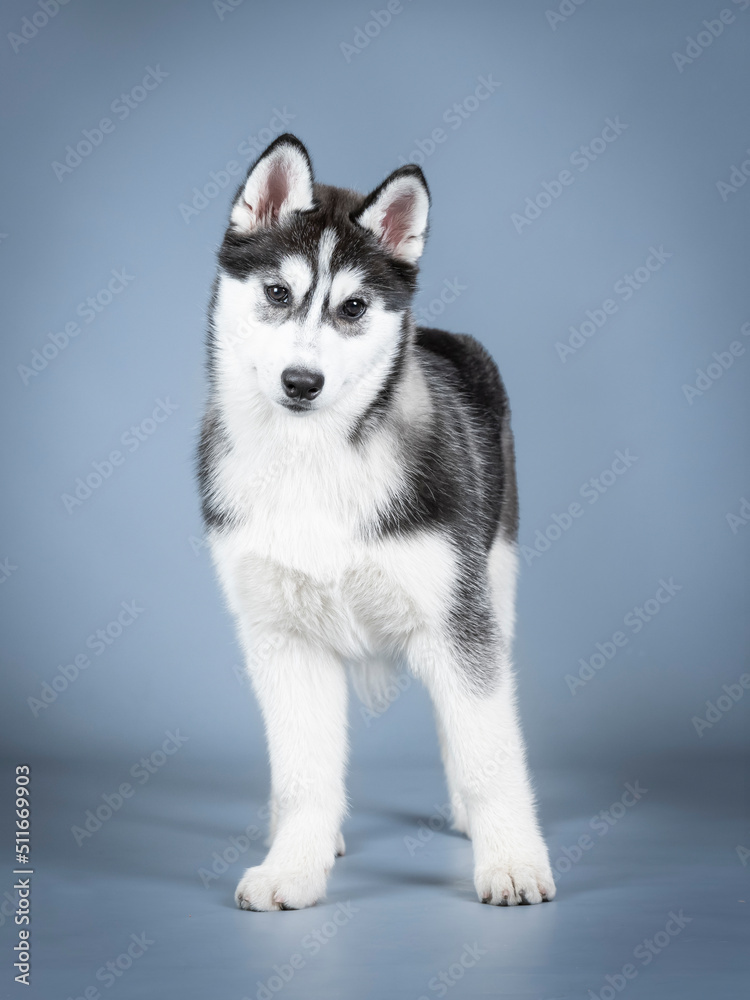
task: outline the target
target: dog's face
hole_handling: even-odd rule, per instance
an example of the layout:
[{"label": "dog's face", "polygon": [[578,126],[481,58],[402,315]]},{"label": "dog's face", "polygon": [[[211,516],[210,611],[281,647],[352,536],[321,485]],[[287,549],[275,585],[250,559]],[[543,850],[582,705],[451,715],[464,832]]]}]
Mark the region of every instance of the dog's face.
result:
[{"label": "dog's face", "polygon": [[430,195],[418,167],[406,167],[396,171],[367,198],[347,190],[314,184],[308,152],[292,135],[277,139],[253,166],[234,203],[219,257],[220,269],[212,321],[215,361],[224,376],[245,385],[248,393],[255,391],[269,404],[289,412],[290,419],[333,407],[355,414],[376,397],[401,354],[406,334],[404,320],[415,288],[418,259],[423,249]]}]

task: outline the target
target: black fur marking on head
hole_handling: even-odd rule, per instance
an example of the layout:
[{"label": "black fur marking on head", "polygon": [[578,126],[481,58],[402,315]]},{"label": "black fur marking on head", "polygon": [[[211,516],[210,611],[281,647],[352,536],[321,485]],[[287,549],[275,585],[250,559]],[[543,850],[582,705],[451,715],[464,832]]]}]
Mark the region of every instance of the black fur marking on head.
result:
[{"label": "black fur marking on head", "polygon": [[[424,191],[429,206],[431,202],[430,192],[424,175],[420,167],[414,164],[406,164],[392,172],[382,183],[365,198],[357,211],[352,213],[351,220],[360,226],[359,220],[364,212],[378,200],[384,191],[400,178],[411,177],[418,181]],[[428,225],[422,234],[422,241],[426,240],[428,232]],[[417,266],[401,260],[408,268]]]},{"label": "black fur marking on head", "polygon": [[292,146],[303,155],[307,163],[311,177],[313,173],[312,162],[308,151],[302,142],[293,133],[284,133],[276,138],[260,155],[249,167],[246,176],[246,181],[259,163],[281,146]]},{"label": "black fur marking on head", "polygon": [[406,164],[394,171],[376,188],[364,199],[359,209],[355,214],[359,215],[376,202],[379,197],[386,188],[395,180],[400,177],[407,176],[413,177],[419,181],[423,187],[429,201],[431,201],[429,189],[423,172],[419,166],[415,164]]},{"label": "black fur marking on head", "polygon": [[[319,244],[323,231],[332,229],[337,239],[331,262],[332,272],[353,266],[363,271],[367,285],[375,290],[382,298],[386,309],[400,312],[408,306],[416,288],[417,268],[388,254],[373,233],[358,225],[352,218],[361,207],[364,197],[350,190],[315,184],[313,188],[316,207],[307,211],[294,213],[285,221],[266,227],[260,227],[248,233],[239,231],[231,226],[227,229],[218,254],[219,266],[233,277],[243,281],[250,273],[276,270],[287,256],[296,255],[304,256],[317,278]],[[236,196],[242,194],[242,186]]]},{"label": "black fur marking on head", "polygon": [[[299,307],[304,309],[309,302],[318,273],[320,240],[325,230],[332,229],[336,238],[330,265],[332,273],[347,268],[356,268],[362,272],[364,285],[379,296],[386,310],[405,312],[410,305],[417,283],[418,267],[391,256],[372,232],[359,225],[354,219],[366,202],[365,196],[350,190],[314,183],[313,188],[314,207],[294,213],[287,219],[244,232],[229,224],[218,252],[219,269],[239,280],[244,280],[252,273],[273,274],[290,255],[302,256],[308,263],[314,276],[311,288]],[[210,527],[224,527],[234,523],[233,517],[221,508],[211,491],[211,471],[217,459],[229,447],[216,404],[206,414],[198,450],[198,477],[203,503],[204,522]],[[353,430],[353,439],[387,406],[402,370],[407,334],[402,330],[402,339],[387,385],[383,386],[368,415],[362,417],[360,430]],[[218,274],[212,289],[207,338],[207,372],[211,394],[216,390],[215,334],[213,320],[217,300]],[[293,135],[279,137],[249,168],[248,177],[259,162],[280,145],[294,144],[310,162],[306,149]],[[235,192],[232,204],[242,197],[246,181]],[[354,330],[342,327],[343,335],[356,335]]]}]

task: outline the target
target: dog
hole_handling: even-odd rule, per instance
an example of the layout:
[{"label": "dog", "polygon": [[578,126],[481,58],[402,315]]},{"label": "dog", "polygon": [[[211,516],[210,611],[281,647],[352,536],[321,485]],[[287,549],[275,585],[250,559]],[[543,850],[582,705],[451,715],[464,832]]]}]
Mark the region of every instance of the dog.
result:
[{"label": "dog", "polygon": [[252,166],[233,200],[210,303],[207,348],[208,395],[198,451],[198,477],[211,555],[237,630],[266,729],[271,770],[270,847],[263,863],[244,872],[235,894],[240,908],[262,911],[308,907],[323,897],[335,858],[345,853],[341,825],[346,813],[347,670],[365,699],[381,689],[395,665],[405,663],[432,695],[454,826],[472,839],[478,900],[499,906],[552,900],[555,886],[529,780],[515,701],[511,649],[514,627],[518,511],[513,439],[506,391],[490,354],[473,338],[415,326],[410,309],[428,225],[430,195],[422,171],[412,164],[399,168],[368,195],[315,182],[309,152],[295,136],[277,137]]}]

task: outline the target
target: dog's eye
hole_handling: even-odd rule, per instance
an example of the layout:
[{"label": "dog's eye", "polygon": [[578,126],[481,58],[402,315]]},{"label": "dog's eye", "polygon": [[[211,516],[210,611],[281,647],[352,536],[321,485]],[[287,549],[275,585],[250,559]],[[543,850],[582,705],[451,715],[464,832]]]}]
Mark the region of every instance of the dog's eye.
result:
[{"label": "dog's eye", "polygon": [[367,307],[365,302],[362,299],[352,298],[343,302],[341,309],[343,315],[349,319],[358,319],[363,315]]},{"label": "dog's eye", "polygon": [[277,285],[270,285],[265,287],[265,292],[269,301],[275,304],[287,304],[289,300],[289,291],[285,286]]}]

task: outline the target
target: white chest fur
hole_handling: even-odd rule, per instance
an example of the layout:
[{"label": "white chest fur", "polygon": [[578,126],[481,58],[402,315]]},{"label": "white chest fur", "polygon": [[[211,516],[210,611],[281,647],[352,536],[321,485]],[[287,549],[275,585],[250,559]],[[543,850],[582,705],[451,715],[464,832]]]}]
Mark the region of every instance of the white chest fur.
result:
[{"label": "white chest fur", "polygon": [[359,657],[398,647],[411,632],[424,626],[438,627],[450,596],[456,557],[447,538],[438,532],[420,532],[406,537],[376,538],[367,535],[378,509],[386,508],[400,488],[401,474],[393,444],[384,438],[371,441],[366,451],[360,451],[341,441],[336,428],[325,422],[292,417],[268,426],[243,448],[240,441],[216,469],[215,489],[242,518],[237,527],[213,533],[212,550],[231,608],[257,631],[268,633],[302,632],[336,649],[342,656]]}]

